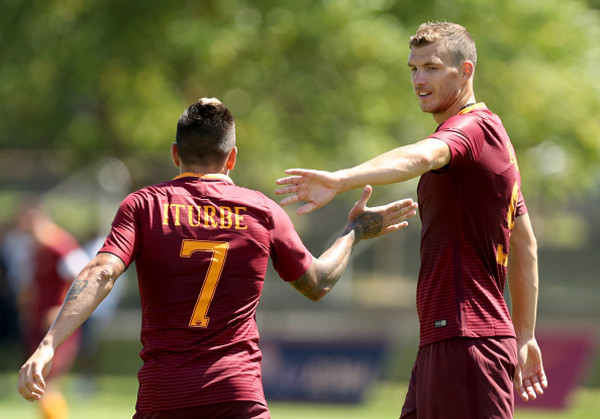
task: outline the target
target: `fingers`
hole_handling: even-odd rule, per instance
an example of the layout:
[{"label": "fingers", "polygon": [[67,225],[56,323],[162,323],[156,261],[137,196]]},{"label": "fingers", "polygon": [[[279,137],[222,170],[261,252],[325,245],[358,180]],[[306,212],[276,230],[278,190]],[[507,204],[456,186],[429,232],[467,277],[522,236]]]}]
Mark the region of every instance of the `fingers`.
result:
[{"label": "fingers", "polygon": [[289,205],[294,203],[299,202],[299,198],[297,194],[293,194],[285,198],[280,201],[280,205],[283,206]]},{"label": "fingers", "polygon": [[35,366],[26,363],[20,370],[17,389],[24,399],[32,402],[41,399],[46,385],[41,373],[36,370]]},{"label": "fingers", "polygon": [[415,202],[411,199],[406,199],[398,201],[397,201],[393,203],[394,205],[394,209],[399,210],[406,209],[413,210],[417,208],[417,203]]},{"label": "fingers", "polygon": [[548,387],[548,382],[544,372],[542,369],[538,374],[531,377],[530,379],[524,380],[524,384],[526,388],[528,395],[530,399],[534,400],[540,395],[544,395],[544,389]]},{"label": "fingers", "polygon": [[[311,202],[309,202],[298,209],[296,212],[297,215],[303,215],[313,211],[314,210],[318,208],[319,208],[315,203]],[[299,201],[298,200],[297,198],[294,202],[295,202]]]},{"label": "fingers", "polygon": [[542,388],[546,389],[548,386],[548,381],[547,377],[543,368],[542,369],[538,375],[539,375]]},{"label": "fingers", "polygon": [[386,220],[387,227],[384,228],[386,233],[393,232],[402,229],[408,226],[408,219],[416,215],[416,210],[404,210],[401,212],[396,212],[392,218]]},{"label": "fingers", "polygon": [[33,373],[33,378],[34,382],[39,389],[43,389],[47,386],[46,385],[42,372],[42,368],[38,368],[34,368]]},{"label": "fingers", "polygon": [[293,168],[285,170],[285,174],[297,176],[301,177],[307,174],[316,172],[315,171],[315,170],[306,169],[298,168]]},{"label": "fingers", "polygon": [[519,366],[514,379],[516,389],[520,396],[524,401],[535,400],[539,396],[544,394],[544,389],[548,387],[548,381],[543,368],[537,373],[531,374],[533,375],[523,377],[522,370]]},{"label": "fingers", "polygon": [[372,188],[370,185],[366,185],[363,189],[361,196],[355,205],[357,207],[363,208],[366,207],[366,204],[370,198],[372,194]]},{"label": "fingers", "polygon": [[[300,177],[284,177],[286,178],[281,178],[276,180],[276,184],[279,185],[291,185],[287,187],[283,187],[276,190],[275,193],[278,194],[289,193],[287,192],[283,192],[291,188],[297,188],[298,183],[299,183],[302,178]],[[283,191],[281,192],[277,192],[279,191]]]},{"label": "fingers", "polygon": [[[538,395],[542,395],[544,392],[540,383],[537,376],[534,377],[523,379],[523,386],[522,393],[526,393],[525,394],[527,398],[525,400],[529,399],[530,400],[535,400]],[[522,399],[524,394],[521,394]]]},{"label": "fingers", "polygon": [[530,400],[535,400],[537,397],[532,385],[532,381],[529,379],[524,379],[523,382],[523,390],[526,394],[527,398]]},{"label": "fingers", "polygon": [[412,217],[416,215],[417,215],[416,209],[411,207],[409,208],[403,208],[401,211],[397,212],[393,220],[392,219],[392,223],[395,223],[407,220]]},{"label": "fingers", "polygon": [[406,199],[391,203],[384,207],[386,214],[390,214],[393,218],[394,216],[398,221],[402,221],[416,215],[416,209],[418,208],[418,204],[411,199]]},{"label": "fingers", "polygon": [[288,185],[290,186],[285,186],[277,189],[273,192],[277,195],[281,195],[288,194],[297,193],[298,187],[297,185]]},{"label": "fingers", "polygon": [[408,222],[406,221],[404,221],[399,223],[391,225],[385,228],[384,233],[385,234],[386,234],[400,230],[408,226]]},{"label": "fingers", "polygon": [[[515,387],[521,399],[525,401],[534,400],[537,398],[536,390],[534,387],[534,380],[530,378],[523,378],[520,371],[515,377]],[[540,391],[541,391],[540,395],[544,393],[540,386]]]},{"label": "fingers", "polygon": [[542,386],[537,376],[536,376],[531,379],[532,387],[530,393],[534,394],[534,398],[538,398],[536,397],[539,395],[545,394]]},{"label": "fingers", "polygon": [[416,205],[417,204],[413,202],[413,200],[409,198],[410,199],[405,199],[396,201],[383,206],[381,207],[391,212],[392,211],[397,211],[410,206]]},{"label": "fingers", "polygon": [[522,400],[527,402],[528,401],[530,400],[527,393],[523,387],[519,388],[521,389],[517,389],[518,393]]},{"label": "fingers", "polygon": [[399,200],[386,205],[370,208],[365,206],[372,193],[372,188],[368,184],[363,190],[361,197],[354,206],[349,215],[349,220],[352,221],[362,213],[367,212],[379,214],[382,217],[381,222],[381,231],[378,236],[397,231],[408,226],[407,220],[416,214],[417,204],[411,199]]},{"label": "fingers", "polygon": [[523,386],[522,373],[521,367],[518,364],[515,372],[514,381],[515,388],[520,397],[525,401],[528,401],[529,399],[528,395]]},{"label": "fingers", "polygon": [[405,213],[411,213],[416,216],[416,209],[418,208],[418,204],[417,203],[412,201],[412,199],[405,199],[407,200],[398,201],[394,209],[398,212]]},{"label": "fingers", "polygon": [[315,170],[299,169],[286,169],[285,173],[292,176],[285,177],[276,180],[276,184],[281,185],[296,185],[302,180],[303,176],[310,176],[310,175],[314,176]]}]

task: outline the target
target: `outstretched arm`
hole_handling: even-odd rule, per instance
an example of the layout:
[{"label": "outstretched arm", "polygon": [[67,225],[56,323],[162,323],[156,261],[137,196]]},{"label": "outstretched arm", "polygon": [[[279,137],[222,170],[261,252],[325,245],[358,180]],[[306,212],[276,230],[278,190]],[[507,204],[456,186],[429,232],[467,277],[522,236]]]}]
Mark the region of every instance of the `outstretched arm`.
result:
[{"label": "outstretched arm", "polygon": [[25,399],[31,401],[39,400],[44,393],[46,385],[45,378],[49,373],[56,348],[68,338],[92,313],[98,305],[108,294],[112,288],[116,279],[124,272],[125,266],[121,259],[109,253],[99,253],[79,274],[73,283],[54,322],[35,351],[21,368],[19,373],[18,390]]},{"label": "outstretched arm", "polygon": [[427,138],[419,142],[391,150],[355,167],[334,172],[321,171],[304,169],[290,169],[285,171],[290,176],[277,180],[277,185],[287,185],[276,190],[275,194],[292,194],[279,202],[283,206],[301,201],[307,203],[297,210],[298,215],[305,214],[325,205],[333,199],[337,194],[369,184],[373,185],[388,184],[405,181],[421,175],[431,170],[439,169],[450,162],[450,149],[443,141],[431,138]]},{"label": "outstretched arm", "polygon": [[541,351],[535,338],[535,330],[538,294],[537,246],[528,213],[515,218],[515,224],[511,234],[508,267],[509,288],[512,306],[512,317],[517,339],[518,363],[514,379],[516,389],[522,399],[526,401],[535,399],[543,393],[548,384],[543,365]]},{"label": "outstretched arm", "polygon": [[375,238],[394,231],[400,230],[408,225],[406,220],[416,214],[417,204],[410,199],[397,201],[387,205],[371,208],[365,206],[372,193],[372,188],[367,185],[364,189],[361,197],[349,213],[348,222],[341,236],[319,258],[315,258],[308,270],[303,276],[290,284],[310,300],[317,301],[330,291],[340,278],[348,263],[353,247],[361,240]]}]

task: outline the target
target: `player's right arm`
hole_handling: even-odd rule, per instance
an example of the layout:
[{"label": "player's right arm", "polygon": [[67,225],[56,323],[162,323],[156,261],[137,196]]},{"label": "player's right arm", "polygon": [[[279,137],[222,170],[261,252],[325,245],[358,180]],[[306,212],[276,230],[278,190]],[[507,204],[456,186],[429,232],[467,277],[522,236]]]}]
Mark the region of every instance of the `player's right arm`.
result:
[{"label": "player's right arm", "polygon": [[360,199],[350,211],[345,229],[339,238],[319,258],[314,258],[307,272],[298,279],[290,283],[298,291],[311,300],[317,301],[330,291],[340,278],[348,263],[353,248],[361,240],[379,237],[385,234],[402,229],[408,225],[406,220],[416,214],[417,204],[410,199],[401,200],[382,206],[371,208],[365,206],[372,193],[372,188],[367,185],[364,189]]},{"label": "player's right arm", "polygon": [[283,206],[302,201],[307,203],[297,210],[298,215],[305,214],[325,205],[333,199],[336,195],[368,184],[373,185],[390,184],[405,181],[421,175],[431,170],[442,168],[450,162],[451,154],[448,145],[443,141],[433,138],[427,138],[416,143],[396,148],[352,168],[333,172],[302,169],[289,169],[285,172],[290,176],[277,180],[277,185],[287,185],[275,190],[276,195],[291,194],[279,203]]},{"label": "player's right arm", "polygon": [[55,351],[91,314],[102,300],[110,293],[116,279],[126,270],[125,264],[115,255],[108,253],[100,253],[89,262],[77,276],[72,285],[55,320],[36,350],[21,368],[19,374],[18,391],[26,400],[33,401],[39,400],[44,393],[46,385],[45,378],[50,370]]}]

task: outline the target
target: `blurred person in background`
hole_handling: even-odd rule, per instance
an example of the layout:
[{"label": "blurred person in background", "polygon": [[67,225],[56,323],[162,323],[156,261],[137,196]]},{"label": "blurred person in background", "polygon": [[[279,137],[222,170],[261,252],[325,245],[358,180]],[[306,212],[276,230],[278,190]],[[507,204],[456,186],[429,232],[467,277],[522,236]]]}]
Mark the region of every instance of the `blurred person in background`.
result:
[{"label": "blurred person in background", "polygon": [[[17,300],[18,290],[11,280],[10,271],[10,260],[4,248],[6,242],[7,230],[6,226],[0,226],[0,342],[4,348],[8,348],[12,349],[19,343],[20,337],[20,333],[19,320],[17,308]],[[4,367],[4,359],[0,361],[0,366]]]},{"label": "blurred person in background", "polygon": [[[53,221],[49,214],[38,201],[28,200],[22,205],[18,215],[18,226],[32,238],[31,251],[32,280],[22,285],[19,298],[20,314],[23,320],[26,349],[29,355],[35,349],[56,317],[64,299],[76,275],[89,260],[74,237]],[[43,418],[57,419],[68,417],[68,407],[61,391],[61,378],[71,367],[76,357],[80,334],[74,333],[61,347],[54,356],[52,370],[47,377],[46,395],[40,404]]]},{"label": "blurred person in background", "polygon": [[112,289],[116,279],[135,261],[142,307],[141,354],[143,365],[138,375],[139,387],[135,418],[270,418],[263,391],[260,364],[262,358],[255,316],[270,258],[280,277],[309,299],[317,301],[334,287],[346,266],[353,248],[362,239],[373,238],[406,227],[406,219],[416,214],[416,205],[409,199],[374,208],[365,207],[372,188],[365,187],[360,199],[351,210],[343,233],[319,258],[313,257],[303,244],[287,214],[276,203],[259,192],[236,186],[228,175],[236,163],[235,124],[230,111],[218,100],[204,98],[191,105],[178,120],[175,143],[171,146],[172,159],[181,172],[172,180],[131,193],[121,204],[104,245],[98,254],[80,273],[66,298],[58,318],[33,354],[20,370],[18,390],[27,401],[42,400],[46,389],[45,377],[49,372],[56,348],[75,331]]},{"label": "blurred person in background", "polygon": [[[401,418],[511,418],[513,414],[513,381],[520,396],[525,400],[535,399],[547,386],[540,349],[535,338],[538,287],[537,246],[521,190],[521,181],[514,149],[500,119],[481,102],[476,102],[473,87],[473,80],[477,58],[475,43],[465,27],[449,22],[424,23],[411,38],[408,62],[413,87],[422,111],[431,113],[438,126],[436,132],[424,140],[389,151],[353,168],[332,172],[298,169],[285,171],[291,176],[278,180],[278,194],[292,193],[280,203],[285,205],[301,201],[307,202],[296,213],[303,214],[324,206],[338,194],[368,184],[391,184],[421,176],[417,191],[422,228],[421,237],[421,264],[417,287],[417,308],[420,325],[420,344]],[[512,307],[512,320],[502,295],[508,274]]]},{"label": "blurred person in background", "polygon": [[23,331],[24,327],[23,320],[20,316],[18,307],[22,305],[18,301],[25,294],[20,291],[29,284],[33,277],[33,238],[24,222],[23,217],[18,216],[21,208],[17,205],[17,211],[10,217],[3,230],[0,252],[5,268],[6,293],[11,300],[8,309],[10,317],[3,320],[11,322],[12,326],[8,326],[17,338],[19,344],[23,343],[24,335]]}]

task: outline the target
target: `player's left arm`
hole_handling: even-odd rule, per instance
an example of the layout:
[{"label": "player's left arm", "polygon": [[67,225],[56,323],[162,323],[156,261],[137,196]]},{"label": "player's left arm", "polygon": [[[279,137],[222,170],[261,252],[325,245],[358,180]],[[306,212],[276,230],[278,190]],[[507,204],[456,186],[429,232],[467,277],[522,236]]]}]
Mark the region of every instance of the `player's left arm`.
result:
[{"label": "player's left arm", "polygon": [[35,351],[22,367],[19,373],[18,390],[25,399],[31,401],[39,400],[42,396],[46,387],[45,378],[50,370],[55,351],[59,345],[65,341],[91,314],[104,298],[108,295],[116,280],[126,269],[125,264],[115,255],[108,253],[99,253],[93,260],[89,262],[77,276],[72,285],[54,322]]},{"label": "player's left arm", "polygon": [[510,250],[508,262],[508,277],[512,308],[512,318],[517,337],[518,363],[514,379],[516,389],[522,399],[526,401],[535,399],[543,393],[548,384],[543,365],[541,351],[535,338],[535,331],[538,295],[538,283],[537,244],[528,214],[527,213],[516,217],[510,240]]},{"label": "player's left arm", "polygon": [[314,259],[306,273],[298,279],[290,283],[298,291],[311,300],[317,301],[330,291],[340,278],[347,265],[354,246],[361,240],[379,237],[385,234],[402,229],[408,225],[406,220],[416,214],[417,204],[410,199],[401,200],[382,206],[371,208],[365,206],[372,193],[372,189],[368,184],[363,190],[361,197],[349,213],[347,224],[341,236],[320,256]]}]

